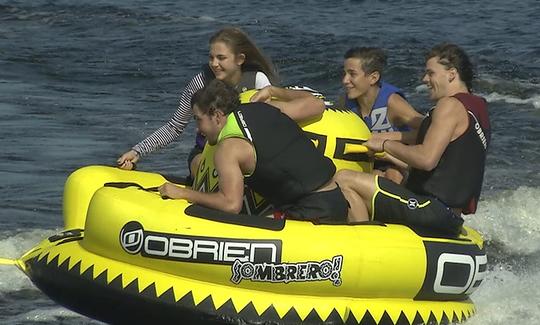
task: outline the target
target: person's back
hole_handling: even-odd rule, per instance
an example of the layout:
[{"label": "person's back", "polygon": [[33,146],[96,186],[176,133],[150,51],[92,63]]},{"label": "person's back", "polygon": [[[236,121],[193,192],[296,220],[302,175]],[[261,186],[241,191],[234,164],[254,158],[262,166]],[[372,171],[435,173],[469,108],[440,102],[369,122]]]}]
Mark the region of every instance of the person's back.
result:
[{"label": "person's back", "polygon": [[[160,187],[161,195],[173,198],[184,199],[209,207],[232,213],[238,213],[242,210],[244,191],[244,181],[254,190],[266,198],[287,218],[336,222],[345,222],[348,206],[343,194],[333,179],[336,168],[330,160],[318,151],[296,123],[280,110],[289,111],[286,107],[277,108],[265,103],[252,103],[241,107],[237,92],[224,82],[216,79],[202,90],[195,94],[193,109],[199,131],[206,136],[209,145],[216,146],[213,157],[215,170],[219,178],[219,188],[217,192],[206,193],[178,187],[167,182]],[[309,95],[298,100],[310,103],[314,100],[324,106],[323,101]]]},{"label": "person's back", "polygon": [[299,125],[272,105],[261,103],[251,103],[242,105],[231,113],[228,118],[227,125],[220,135],[222,139],[233,136],[239,136],[233,131],[240,130],[243,134],[254,146],[256,157],[256,167],[251,175],[246,175],[245,182],[254,190],[278,207],[290,203],[304,195],[318,189],[329,181],[334,174],[336,169],[331,160],[321,154],[304,134]]}]

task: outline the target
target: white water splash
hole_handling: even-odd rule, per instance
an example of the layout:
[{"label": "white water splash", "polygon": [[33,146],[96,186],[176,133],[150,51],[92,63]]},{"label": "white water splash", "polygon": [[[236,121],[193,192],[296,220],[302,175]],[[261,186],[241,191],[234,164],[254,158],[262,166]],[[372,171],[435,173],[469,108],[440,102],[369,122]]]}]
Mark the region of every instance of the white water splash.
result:
[{"label": "white water splash", "polygon": [[540,109],[540,95],[536,95],[532,97],[524,99],[509,95],[500,94],[495,92],[485,95],[481,95],[489,102],[494,102],[501,101],[506,103],[522,105],[529,105],[529,104],[538,109]]},{"label": "white water splash", "polygon": [[515,258],[519,259],[514,266],[505,264],[491,265],[490,270],[481,287],[471,296],[477,307],[477,315],[466,324],[477,325],[508,325],[537,324],[540,317],[540,292],[539,288],[540,278],[540,219],[538,215],[540,204],[537,199],[540,194],[540,188],[521,187],[516,190],[502,192],[481,202],[477,214],[467,219],[467,224],[480,231],[489,243],[497,243],[504,252],[505,256],[510,259]]},{"label": "white water splash", "polygon": [[32,323],[41,324],[59,324],[64,323],[63,320],[69,319],[73,319],[78,324],[104,324],[96,320],[92,320],[85,318],[81,317],[81,315],[75,312],[69,310],[62,307],[53,307],[51,308],[41,308],[25,313],[20,314],[7,319],[7,323],[12,324],[19,324],[23,323],[28,324]]},{"label": "white water splash", "polygon": [[[522,82],[524,83],[518,83],[519,88],[531,88],[539,91],[533,95],[527,98],[522,98],[512,95],[508,94],[504,94],[496,92],[487,93],[478,93],[478,95],[482,96],[489,102],[503,102],[511,104],[520,105],[532,105],[535,109],[540,109],[540,86],[535,84],[528,83]],[[416,93],[428,93],[428,88],[424,83],[415,87]],[[482,79],[492,84],[501,83],[501,81],[498,81],[487,78]]]},{"label": "white water splash", "polygon": [[538,215],[540,208],[540,201],[536,198],[540,197],[540,188],[520,187],[517,190],[501,192],[492,197],[480,202],[478,211],[475,215],[467,218],[467,224],[481,232],[486,240],[496,242],[503,245],[505,249],[511,253],[522,254],[529,254],[540,253],[540,219]]},{"label": "white water splash", "polygon": [[[34,230],[22,231],[14,235],[10,235],[4,232],[0,234],[0,257],[13,259],[17,259],[28,250],[34,246],[44,238],[55,233],[55,230],[50,230],[38,229]],[[0,265],[0,293],[34,288],[33,284],[30,281],[15,265]]]},{"label": "white water splash", "polygon": [[425,84],[421,84],[415,87],[415,91],[418,93],[424,93],[428,92],[428,88]]},{"label": "white water splash", "polygon": [[[490,271],[484,282],[478,291],[474,293],[471,297],[475,303],[477,311],[476,315],[465,324],[470,325],[520,325],[537,324],[540,317],[540,292],[538,289],[538,284],[540,280],[540,274],[537,270],[530,270],[524,274],[518,274],[499,265],[495,270]],[[537,268],[540,263],[536,263]]]}]

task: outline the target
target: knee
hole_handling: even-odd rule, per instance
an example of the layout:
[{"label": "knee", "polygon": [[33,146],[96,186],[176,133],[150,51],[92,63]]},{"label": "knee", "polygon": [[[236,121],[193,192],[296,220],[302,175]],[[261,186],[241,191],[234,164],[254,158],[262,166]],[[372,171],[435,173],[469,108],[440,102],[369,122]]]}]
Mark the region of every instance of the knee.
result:
[{"label": "knee", "polygon": [[389,179],[397,184],[401,184],[403,180],[404,177],[400,170],[393,168],[388,168],[384,173],[384,175],[383,176]]},{"label": "knee", "polygon": [[374,179],[374,175],[369,173],[360,172],[351,170],[345,170],[347,169],[338,171],[334,177],[335,181],[342,187],[355,187],[367,183],[371,183]]},{"label": "knee", "polygon": [[347,170],[343,169],[345,170],[340,170],[335,174],[334,179],[339,186],[343,189],[345,189],[349,187],[351,183],[351,180],[356,176],[354,175],[358,173],[356,172],[351,170]]},{"label": "knee", "polygon": [[350,170],[340,170],[336,175],[335,179],[338,184],[343,192],[354,192],[359,195],[363,198],[371,198],[376,189],[376,185],[375,175],[368,173],[358,172]]},{"label": "knee", "polygon": [[191,177],[194,178],[197,172],[202,156],[202,154],[196,154],[189,163],[190,173]]}]

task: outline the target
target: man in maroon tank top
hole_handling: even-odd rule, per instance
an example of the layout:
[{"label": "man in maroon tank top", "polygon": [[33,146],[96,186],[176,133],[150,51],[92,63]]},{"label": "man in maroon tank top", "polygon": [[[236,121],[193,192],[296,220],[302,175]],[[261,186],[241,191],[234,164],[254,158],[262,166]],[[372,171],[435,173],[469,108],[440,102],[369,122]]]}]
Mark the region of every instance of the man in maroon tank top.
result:
[{"label": "man in maroon tank top", "polygon": [[461,214],[475,213],[483,180],[486,154],[490,139],[490,128],[486,100],[471,93],[473,74],[472,64],[464,51],[456,45],[446,43],[435,46],[426,56],[426,68],[423,80],[430,92],[430,97],[436,104],[427,115],[417,132],[396,132],[391,134],[375,135],[364,144],[374,152],[384,152],[392,158],[407,164],[410,168],[410,175],[403,187],[373,175],[346,170],[337,174],[336,178],[350,204],[349,221],[354,222],[372,220],[409,225],[414,228],[425,229],[448,235],[459,234],[463,221]]}]

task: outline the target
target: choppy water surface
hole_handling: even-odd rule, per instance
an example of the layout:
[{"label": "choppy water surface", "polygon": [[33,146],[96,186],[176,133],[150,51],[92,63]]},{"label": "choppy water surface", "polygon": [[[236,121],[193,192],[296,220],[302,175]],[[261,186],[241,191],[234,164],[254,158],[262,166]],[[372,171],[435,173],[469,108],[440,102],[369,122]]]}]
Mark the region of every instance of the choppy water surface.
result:
[{"label": "choppy water surface", "polygon": [[[41,239],[62,227],[61,200],[64,182],[69,173],[81,166],[93,164],[113,164],[117,156],[166,121],[176,108],[178,93],[206,60],[208,37],[226,24],[243,27],[279,67],[283,84],[303,84],[319,89],[335,100],[341,92],[340,78],[343,53],[351,46],[380,46],[387,50],[389,63],[385,79],[403,88],[413,105],[423,111],[430,106],[425,89],[421,84],[424,52],[436,43],[451,41],[463,46],[477,65],[476,91],[488,99],[493,127],[493,140],[486,173],[483,198],[478,213],[466,221],[486,236],[491,271],[483,285],[473,296],[479,312],[468,324],[537,324],[540,317],[540,219],[537,214],[540,209],[539,143],[540,137],[540,50],[537,33],[540,28],[540,5],[535,1],[430,1],[306,1],[299,3],[281,0],[240,2],[236,1],[0,1],[0,136],[3,140],[0,152],[0,257],[17,257]],[[99,324],[59,306],[40,293],[23,275],[12,267],[0,266],[0,324]],[[182,175],[186,173],[185,157],[192,144],[194,127],[190,125],[184,137],[173,145],[144,159],[141,169]]]}]

